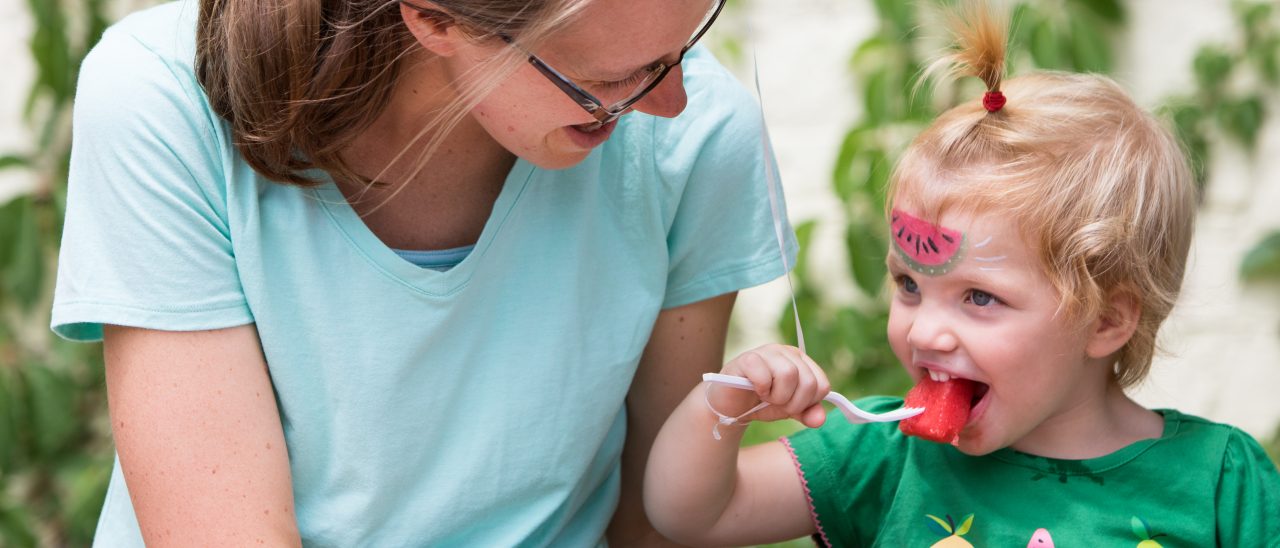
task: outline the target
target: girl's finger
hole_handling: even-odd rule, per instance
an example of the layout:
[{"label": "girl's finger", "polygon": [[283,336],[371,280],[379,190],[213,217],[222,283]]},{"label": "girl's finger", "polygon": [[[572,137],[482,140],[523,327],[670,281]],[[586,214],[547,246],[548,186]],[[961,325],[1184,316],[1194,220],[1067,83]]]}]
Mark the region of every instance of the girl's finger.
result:
[{"label": "girl's finger", "polygon": [[804,361],[803,356],[798,349],[788,348],[785,354],[790,368],[795,372],[797,380],[796,388],[785,407],[789,415],[798,420],[805,410],[821,398],[814,398],[818,390],[818,383],[817,378],[810,366]]},{"label": "girl's finger", "polygon": [[770,370],[773,381],[766,400],[772,403],[785,406],[792,398],[799,381],[797,368],[781,346],[774,345],[762,349],[762,354]]},{"label": "girl's finger", "polygon": [[820,404],[815,404],[804,410],[799,419],[805,426],[812,428],[818,428],[824,424],[826,417],[826,409]]},{"label": "girl's finger", "polygon": [[831,384],[823,369],[813,360],[807,355],[802,355],[803,361],[813,373],[816,381],[816,396],[819,401],[827,395],[831,390]]},{"label": "girl's finger", "polygon": [[761,349],[756,349],[747,352],[735,359],[738,371],[737,373],[751,381],[757,395],[762,401],[767,401],[767,397],[773,387],[773,377],[765,357],[761,355]]}]

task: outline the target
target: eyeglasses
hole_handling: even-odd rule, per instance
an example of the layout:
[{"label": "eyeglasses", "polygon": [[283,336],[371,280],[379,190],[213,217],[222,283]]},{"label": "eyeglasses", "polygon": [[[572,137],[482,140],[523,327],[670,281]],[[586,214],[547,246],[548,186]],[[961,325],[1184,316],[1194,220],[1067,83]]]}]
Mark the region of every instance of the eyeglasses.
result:
[{"label": "eyeglasses", "polygon": [[684,56],[708,30],[724,7],[726,0],[715,0],[690,39],[672,60],[661,60],[640,70],[635,74],[621,81],[601,83],[600,87],[606,91],[628,91],[626,98],[606,106],[602,101],[545,63],[536,55],[515,44],[511,37],[504,35],[498,35],[507,43],[528,56],[528,62],[576,103],[597,120],[596,127],[612,122],[627,112],[630,107],[642,99],[660,84],[673,67],[678,66],[682,61]]}]

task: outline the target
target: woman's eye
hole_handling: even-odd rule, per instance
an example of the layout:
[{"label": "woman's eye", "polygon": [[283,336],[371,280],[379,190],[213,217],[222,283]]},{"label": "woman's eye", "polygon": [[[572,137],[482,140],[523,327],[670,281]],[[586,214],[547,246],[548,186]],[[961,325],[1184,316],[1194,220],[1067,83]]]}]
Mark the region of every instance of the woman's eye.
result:
[{"label": "woman's eye", "polygon": [[979,307],[985,307],[998,302],[998,300],[995,296],[983,291],[977,290],[972,290],[969,295],[968,300]]},{"label": "woman's eye", "polygon": [[599,84],[600,87],[607,90],[614,91],[622,90],[629,91],[635,87],[643,77],[644,71],[638,72],[627,78],[620,80],[605,82]]},{"label": "woman's eye", "polygon": [[919,290],[917,283],[909,276],[903,275],[899,275],[895,280],[902,290],[910,294],[918,294]]}]

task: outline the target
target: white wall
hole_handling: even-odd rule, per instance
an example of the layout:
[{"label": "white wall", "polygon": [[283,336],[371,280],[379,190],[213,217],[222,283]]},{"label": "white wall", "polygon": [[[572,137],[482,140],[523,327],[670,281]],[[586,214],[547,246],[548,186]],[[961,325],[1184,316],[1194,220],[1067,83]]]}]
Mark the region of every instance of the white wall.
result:
[{"label": "white wall", "polygon": [[[1280,229],[1280,127],[1280,104],[1271,104],[1272,120],[1266,129],[1254,159],[1228,147],[1217,150],[1211,186],[1200,218],[1184,298],[1164,331],[1162,342],[1171,353],[1158,359],[1151,379],[1136,394],[1148,405],[1171,406],[1237,425],[1258,436],[1268,436],[1280,419],[1280,398],[1271,393],[1280,387],[1280,287],[1242,288],[1234,275],[1244,251],[1269,230]],[[839,206],[829,189],[829,174],[842,134],[860,112],[846,65],[851,49],[875,27],[875,17],[866,0],[750,0],[749,16],[761,73],[763,96],[793,219],[838,218]],[[1196,46],[1209,40],[1231,40],[1231,19],[1227,0],[1128,0],[1130,31],[1117,49],[1120,55],[1117,77],[1143,105],[1155,106],[1164,95],[1190,87],[1189,62]],[[20,108],[33,71],[25,48],[30,26],[23,0],[0,0],[0,153],[23,148],[30,138],[20,122]],[[777,339],[772,327],[787,295],[785,283],[776,282],[743,292],[736,318],[738,328],[731,344],[731,353]],[[845,277],[838,233],[819,233],[820,259],[812,268],[833,278],[837,299],[853,293]],[[0,173],[0,200],[29,183],[19,172]]]},{"label": "white wall", "polygon": [[[0,0],[0,155],[27,148],[29,139],[21,121],[21,113],[27,89],[33,77],[33,68],[28,51],[27,42],[30,36],[31,25],[25,1],[20,0]],[[29,178],[14,170],[0,171],[0,203],[29,184]]]}]

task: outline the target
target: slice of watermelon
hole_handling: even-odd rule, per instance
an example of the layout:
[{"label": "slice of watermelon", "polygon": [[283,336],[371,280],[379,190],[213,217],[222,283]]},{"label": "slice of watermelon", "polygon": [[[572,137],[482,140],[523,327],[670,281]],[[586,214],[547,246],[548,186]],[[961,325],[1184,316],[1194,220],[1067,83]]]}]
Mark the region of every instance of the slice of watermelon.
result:
[{"label": "slice of watermelon", "polygon": [[925,411],[919,415],[899,422],[900,430],[905,434],[940,443],[953,443],[958,437],[961,430],[968,421],[973,395],[977,385],[974,381],[954,378],[945,382],[939,382],[926,375],[908,393],[905,399],[905,407],[924,407]]},{"label": "slice of watermelon", "polygon": [[918,272],[931,275],[944,274],[954,267],[963,257],[964,234],[958,231],[945,228],[915,217],[895,208],[891,213],[891,233],[897,252],[912,269]]}]

